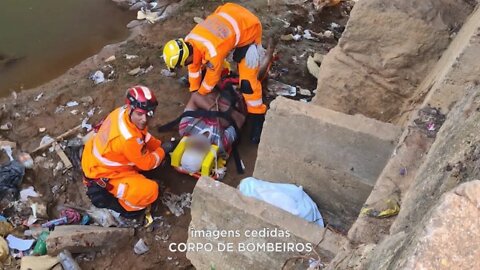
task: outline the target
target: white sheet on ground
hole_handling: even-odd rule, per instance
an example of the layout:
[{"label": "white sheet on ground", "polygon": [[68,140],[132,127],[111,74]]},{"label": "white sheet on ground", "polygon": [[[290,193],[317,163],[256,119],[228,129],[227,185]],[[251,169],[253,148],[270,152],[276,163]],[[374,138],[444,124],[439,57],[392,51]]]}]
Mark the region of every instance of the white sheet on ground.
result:
[{"label": "white sheet on ground", "polygon": [[259,199],[293,214],[310,222],[314,222],[322,227],[324,227],[323,219],[319,211],[317,206],[309,196],[304,192],[302,187],[299,187],[293,184],[273,183],[257,179],[252,177],[249,177],[242,180],[239,185],[238,188],[243,195]]}]

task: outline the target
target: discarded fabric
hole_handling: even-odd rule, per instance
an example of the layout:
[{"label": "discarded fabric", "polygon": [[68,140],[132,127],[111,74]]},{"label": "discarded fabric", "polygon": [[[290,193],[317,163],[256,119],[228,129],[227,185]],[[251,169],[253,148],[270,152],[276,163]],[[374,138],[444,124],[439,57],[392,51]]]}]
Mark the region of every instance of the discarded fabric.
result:
[{"label": "discarded fabric", "polygon": [[20,193],[20,199],[22,202],[26,202],[28,199],[28,197],[39,197],[39,194],[35,191],[33,186],[28,186],[30,187],[21,190]]},{"label": "discarded fabric", "polygon": [[242,180],[239,185],[238,188],[243,195],[258,199],[268,203],[306,220],[317,224],[322,227],[324,227],[323,219],[316,205],[310,197],[304,192],[302,187],[299,187],[293,184],[273,183],[257,179],[252,177],[249,177]]}]

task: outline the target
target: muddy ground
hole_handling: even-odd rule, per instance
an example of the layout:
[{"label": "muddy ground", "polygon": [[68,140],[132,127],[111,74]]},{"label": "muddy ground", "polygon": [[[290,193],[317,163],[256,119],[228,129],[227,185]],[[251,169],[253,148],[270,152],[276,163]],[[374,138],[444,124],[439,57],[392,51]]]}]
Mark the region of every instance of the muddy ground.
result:
[{"label": "muddy ground", "polygon": [[[87,122],[95,123],[103,118],[113,109],[123,104],[125,90],[129,87],[141,83],[154,90],[159,101],[157,112],[151,124],[151,132],[164,141],[178,135],[174,132],[158,134],[153,127],[173,119],[182,112],[189,95],[188,90],[177,81],[185,71],[172,78],[161,75],[164,64],[160,57],[162,45],[170,39],[185,36],[194,25],[194,16],[204,17],[222,1],[190,1],[173,16],[162,22],[143,26],[134,30],[136,34],[129,40],[120,44],[108,46],[95,56],[86,60],[57,79],[34,89],[25,91],[1,100],[0,124],[12,123],[11,130],[0,131],[0,140],[16,141],[20,150],[29,152],[36,148],[44,135],[56,136],[80,124],[90,110],[95,107],[94,115]],[[272,5],[267,7],[267,1],[245,1],[244,5],[254,11],[262,21],[264,29],[264,42],[271,36],[278,39],[282,34],[290,34],[297,25],[316,32],[323,32],[331,28],[332,23],[339,24],[334,37],[313,41],[280,41],[277,47],[279,60],[274,64],[273,70],[279,81],[311,90],[316,88],[316,78],[309,74],[306,67],[307,56],[317,52],[324,54],[334,47],[348,18],[353,2],[341,2],[338,6],[326,8],[314,17],[315,21],[309,24],[308,5],[284,5],[277,1],[270,1]],[[186,242],[190,215],[189,211],[177,218],[173,215],[159,202],[154,208],[153,216],[165,216],[164,225],[151,231],[137,229],[135,237],[128,246],[120,247],[114,251],[104,251],[77,258],[83,269],[193,269],[183,253],[170,253],[167,245],[172,242]],[[33,186],[42,195],[41,200],[48,205],[50,218],[56,218],[56,207],[61,204],[74,205],[88,208],[90,204],[84,193],[79,173],[71,170],[64,173],[55,169],[60,158],[53,152],[45,151],[31,155],[37,162],[34,169],[27,171],[22,186]],[[177,173],[168,165],[153,172],[152,177],[160,183],[161,192],[169,191],[176,194],[193,191],[195,180],[188,176]],[[239,151],[246,167],[246,172],[243,176],[236,173],[233,162],[229,162],[227,176],[223,181],[235,187],[243,177],[251,176],[255,162],[257,148],[248,142],[248,125],[243,132]],[[97,85],[87,78],[90,74],[106,65],[104,60],[114,54],[117,60],[109,63],[115,71],[111,81]],[[138,256],[133,253],[133,245],[141,236],[150,248],[148,253]],[[152,64],[153,70],[141,76],[128,75],[129,71],[139,66],[147,68]],[[13,216],[19,216],[15,208],[5,209],[3,213]],[[60,108],[70,101],[77,101],[79,106]],[[155,235],[169,235],[169,240],[155,240]],[[138,55],[136,59],[126,60],[123,54]],[[27,211],[16,222],[29,217]],[[297,95],[296,99],[311,97]],[[2,163],[7,158],[2,154]],[[286,22],[290,22],[290,27],[286,27]],[[41,133],[40,128],[47,129]]]}]

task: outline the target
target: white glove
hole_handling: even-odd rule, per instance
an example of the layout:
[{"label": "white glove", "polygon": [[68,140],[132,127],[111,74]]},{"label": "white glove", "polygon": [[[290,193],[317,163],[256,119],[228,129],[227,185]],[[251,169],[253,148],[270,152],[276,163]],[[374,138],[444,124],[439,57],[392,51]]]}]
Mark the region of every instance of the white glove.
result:
[{"label": "white glove", "polygon": [[257,68],[259,66],[260,58],[259,52],[257,46],[258,45],[253,44],[251,45],[250,45],[246,53],[246,54],[245,58],[247,67],[251,69]]}]

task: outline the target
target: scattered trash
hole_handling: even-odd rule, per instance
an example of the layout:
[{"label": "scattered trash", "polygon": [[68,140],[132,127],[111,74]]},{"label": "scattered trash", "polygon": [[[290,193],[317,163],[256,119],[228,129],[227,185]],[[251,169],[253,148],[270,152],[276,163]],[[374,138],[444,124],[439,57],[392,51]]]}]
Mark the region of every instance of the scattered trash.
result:
[{"label": "scattered trash", "polygon": [[105,77],[103,72],[99,70],[98,70],[92,74],[89,78],[93,81],[94,81],[94,84],[97,85],[101,83],[105,82]]},{"label": "scattered trash", "polygon": [[44,228],[49,228],[55,226],[63,225],[68,224],[68,220],[66,216],[60,218],[52,220],[42,224],[41,227]]},{"label": "scattered trash", "polygon": [[172,77],[176,75],[176,73],[174,72],[172,72],[166,69],[162,69],[161,72],[162,75],[168,77]]},{"label": "scattered trash", "polygon": [[39,236],[32,252],[32,255],[45,255],[47,252],[46,241],[50,233],[49,231],[42,231]]},{"label": "scattered trash", "polygon": [[39,132],[42,133],[46,131],[46,128],[42,127],[40,129],[39,127]]},{"label": "scattered trash", "polygon": [[248,178],[242,179],[238,187],[238,188],[243,195],[255,198],[263,201],[304,219],[310,222],[313,222],[322,227],[324,227],[323,219],[314,201],[304,192],[302,187],[297,186],[293,184],[273,183],[257,179],[249,176]]},{"label": "scattered trash", "polygon": [[132,55],[126,54],[124,55],[127,60],[129,60],[134,59],[138,57],[137,55]]},{"label": "scattered trash", "polygon": [[91,207],[87,212],[88,214],[93,220],[95,222],[101,226],[106,227],[118,226],[118,223],[112,214],[108,209],[102,208],[97,208],[93,206],[91,206]]},{"label": "scattered trash", "polygon": [[293,40],[297,41],[301,40],[302,36],[303,35],[298,34],[292,35],[294,34],[285,34],[287,35],[283,35],[279,38],[284,41],[291,41]]},{"label": "scattered trash", "polygon": [[14,160],[0,167],[0,198],[6,198],[12,201],[18,197],[19,191],[19,187],[22,181],[23,177],[25,173],[25,169],[22,164]]},{"label": "scattered trash", "polygon": [[296,96],[296,88],[292,86],[283,83],[272,79],[268,79],[268,89],[269,93],[273,96],[279,96],[277,95],[284,96]]},{"label": "scattered trash", "polygon": [[88,117],[83,119],[81,124],[82,128],[85,128],[87,132],[91,130],[92,129],[92,125],[91,124],[87,124],[87,122],[89,119]]},{"label": "scattered trash", "polygon": [[79,105],[80,104],[76,101],[71,101],[66,103],[66,107],[74,107]]},{"label": "scattered trash", "polygon": [[171,213],[172,212],[176,217],[180,216],[184,214],[184,208],[190,208],[191,206],[191,193],[183,193],[179,196],[169,192],[165,192],[162,197],[162,203],[168,207]]},{"label": "scattered trash", "polygon": [[13,125],[11,122],[8,122],[0,126],[0,130],[4,131],[8,131],[8,130],[12,129]]},{"label": "scattered trash", "polygon": [[111,56],[106,59],[105,60],[106,63],[111,62],[116,60],[116,59],[115,55],[113,55]]},{"label": "scattered trash", "polygon": [[386,218],[397,215],[400,211],[400,207],[397,200],[395,199],[389,199],[387,200],[386,200],[384,205],[380,208],[380,210],[373,208],[375,207],[364,206],[361,210],[360,214],[365,215],[370,217],[381,218]]},{"label": "scattered trash", "polygon": [[16,237],[11,234],[6,237],[6,238],[9,248],[14,249],[16,249],[20,251],[25,251],[31,248],[35,240],[31,239],[32,240],[27,240]]},{"label": "scattered trash", "polygon": [[403,176],[407,175],[407,168],[404,167],[400,169],[399,173],[402,177]]},{"label": "scattered trash", "polygon": [[153,24],[161,19],[160,15],[162,14],[159,12],[152,11],[148,10],[139,10],[137,13],[137,19],[140,20],[144,20],[144,19],[150,23]]},{"label": "scattered trash", "polygon": [[67,223],[70,224],[75,223],[79,223],[81,220],[81,216],[79,212],[71,208],[65,208],[67,209],[63,209],[60,214],[61,217],[66,217],[67,219]]},{"label": "scattered trash", "polygon": [[151,64],[150,66],[146,68],[138,67],[129,71],[128,74],[132,76],[137,76],[145,74],[149,72],[153,69],[153,67]]},{"label": "scattered trash", "polygon": [[20,199],[22,202],[26,202],[28,199],[28,197],[39,197],[39,194],[35,191],[33,186],[28,186],[30,187],[21,190],[20,193]]},{"label": "scattered trash", "polygon": [[61,264],[64,270],[81,270],[80,266],[78,264],[73,258],[71,253],[67,250],[64,250],[58,254],[57,257]]},{"label": "scattered trash", "polygon": [[44,93],[43,92],[41,93],[34,98],[34,101],[38,101],[43,97]]},{"label": "scattered trash", "polygon": [[143,239],[139,239],[136,244],[135,243],[134,250],[135,254],[140,255],[141,255],[149,251],[149,247],[146,244]]},{"label": "scattered trash", "polygon": [[431,138],[435,138],[437,133],[445,121],[446,117],[445,115],[441,113],[439,109],[433,107],[427,106],[427,107],[420,109],[418,113],[418,118],[414,120],[414,124],[427,134],[427,137]]}]

